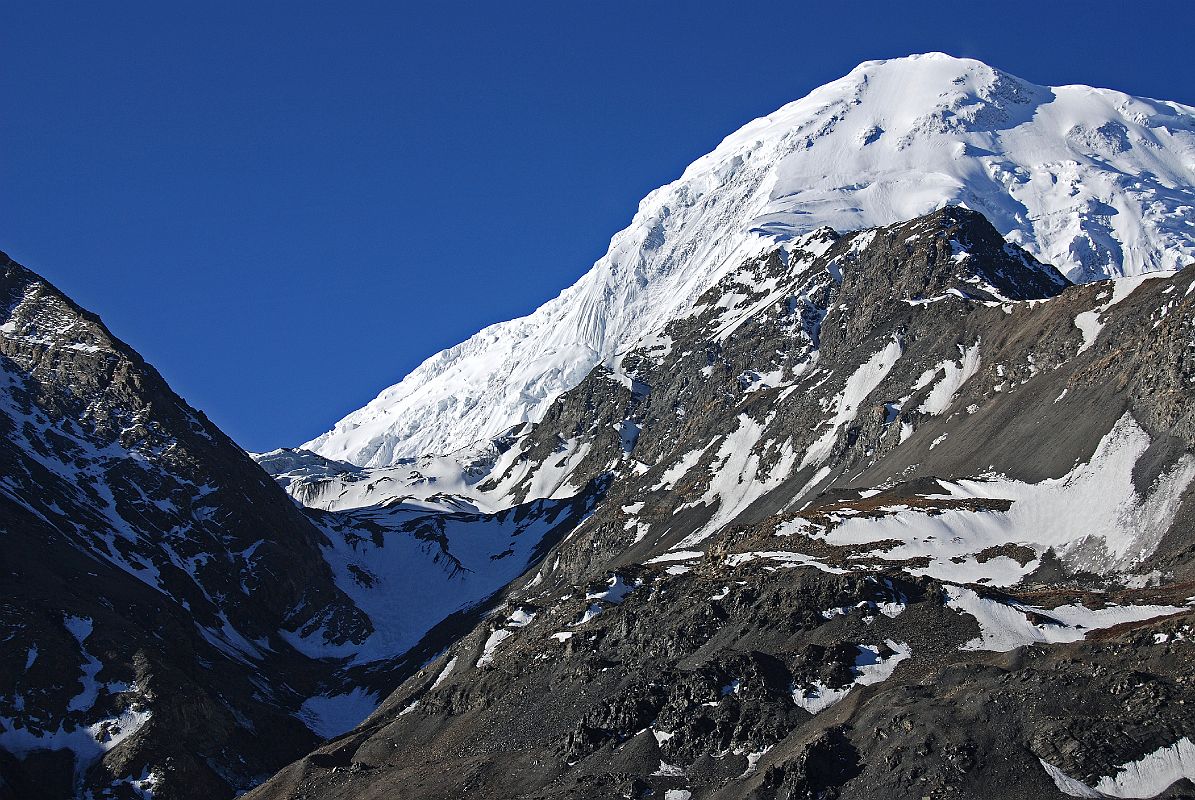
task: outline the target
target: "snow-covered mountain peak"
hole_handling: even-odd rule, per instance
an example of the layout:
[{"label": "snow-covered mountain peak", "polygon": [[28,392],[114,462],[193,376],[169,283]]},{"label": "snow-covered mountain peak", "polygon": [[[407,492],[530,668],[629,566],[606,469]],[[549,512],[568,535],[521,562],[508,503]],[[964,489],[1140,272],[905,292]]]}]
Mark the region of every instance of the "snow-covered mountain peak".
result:
[{"label": "snow-covered mountain peak", "polygon": [[937,53],[863,63],[849,74],[741,128],[687,168],[680,178],[645,197],[630,225],[613,237],[608,252],[577,283],[526,317],[488,327],[461,344],[435,355],[396,385],[304,447],[329,458],[378,467],[412,455],[446,452],[495,435],[522,421],[537,419],[557,395],[576,385],[597,363],[608,362],[685,311],[699,295],[748,258],[779,242],[800,250],[801,237],[824,226],[843,231],[893,224],[954,204],[981,211],[1004,236],[1077,282],[1179,267],[1195,259],[1195,108],[1082,86],[1039,87],[976,61]]},{"label": "snow-covered mountain peak", "polygon": [[[910,135],[927,129],[927,123],[949,121],[947,127],[965,131],[993,130],[1018,124],[1031,103],[1048,101],[1051,90],[1028,83],[975,60],[954,58],[940,52],[894,59],[863,62],[844,77],[816,89],[812,93],[750,123],[725,139],[720,147],[694,165],[724,157],[727,149],[739,148],[803,129],[812,117],[829,123],[837,132],[855,138],[859,150],[887,135],[889,144],[900,139],[905,146],[915,142]],[[830,127],[815,132],[820,137],[830,133]],[[849,113],[852,106],[862,106],[856,113]]]}]

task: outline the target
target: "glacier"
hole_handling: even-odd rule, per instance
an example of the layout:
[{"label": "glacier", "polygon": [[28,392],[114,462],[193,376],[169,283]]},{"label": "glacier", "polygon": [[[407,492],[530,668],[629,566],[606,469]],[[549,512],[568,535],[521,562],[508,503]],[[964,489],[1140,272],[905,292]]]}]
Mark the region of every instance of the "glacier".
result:
[{"label": "glacier", "polygon": [[684,311],[706,289],[748,257],[821,229],[857,230],[904,221],[948,204],[964,205],[985,214],[1005,237],[1079,282],[1176,269],[1195,260],[1195,107],[1084,86],[1040,87],[977,61],[932,53],[861,64],[844,77],[745,125],[687,168],[679,179],[645,196],[629,227],[614,235],[607,253],[577,282],[528,316],[489,326],[466,341],[433,356],[400,381],[302,447],[331,459],[369,467],[387,466],[409,456],[450,453],[539,418],[556,397],[574,386],[599,363],[617,370],[619,355]]}]

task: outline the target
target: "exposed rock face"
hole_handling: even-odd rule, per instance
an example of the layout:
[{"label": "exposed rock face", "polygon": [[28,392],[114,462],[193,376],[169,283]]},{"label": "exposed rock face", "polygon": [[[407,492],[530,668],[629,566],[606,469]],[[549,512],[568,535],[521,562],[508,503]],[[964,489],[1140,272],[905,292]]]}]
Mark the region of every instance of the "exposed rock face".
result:
[{"label": "exposed rock face", "polygon": [[[707,559],[680,576],[652,568],[628,597],[579,627],[580,596],[541,614],[484,669],[470,669],[482,642],[472,636],[453,649],[456,666],[436,689],[428,688],[446,666],[447,655],[402,689],[370,723],[279,774],[250,797],[357,798],[401,790],[404,796],[575,797],[663,796],[667,790],[686,790],[699,797],[1062,797],[1038,759],[1089,783],[1193,733],[1184,707],[1195,700],[1186,659],[1192,654],[1190,612],[1086,643],[1026,646],[1008,654],[958,650],[979,633],[975,619],[945,606],[942,584],[878,573],[838,576],[811,569],[776,569],[761,561],[736,566]],[[1052,602],[1095,601],[1097,597],[1079,591],[1055,596]],[[872,664],[892,669],[887,679],[864,683]],[[1113,597],[1120,602],[1167,599],[1130,593]],[[1157,638],[1185,636],[1158,646]]]},{"label": "exposed rock face", "polygon": [[[67,797],[82,791],[128,793],[130,781],[160,788],[159,796],[223,796],[260,778],[279,760],[317,740],[291,713],[318,670],[311,664],[290,663],[280,630],[297,630],[326,619],[346,640],[368,636],[369,621],[336,586],[319,552],[322,535],[240,448],[168,388],[158,373],[89,314],[32,273],[3,256],[0,260],[0,381],[0,461],[5,478],[0,494],[5,590],[0,668],[0,747],[12,754],[0,771],[19,796]],[[51,760],[34,752],[46,744],[66,747]]]},{"label": "exposed rock face", "polygon": [[[304,513],[243,450],[170,390],[157,372],[88,313],[31,272],[2,256],[0,266],[0,570],[5,576],[0,628],[0,797],[131,797],[144,788],[159,798],[226,798],[261,781],[315,745],[323,735],[352,727],[377,704],[336,712],[350,698],[383,696],[482,613],[485,598],[526,568],[526,561],[508,558],[506,572],[475,588],[442,529],[463,520],[424,509],[395,508],[361,515]],[[448,598],[408,625],[392,647],[375,646],[387,634],[349,592],[396,581],[325,554],[367,549],[402,551],[410,570],[427,573],[419,587]],[[467,518],[478,531],[501,528],[505,518],[527,520],[523,559],[585,509],[585,500],[511,509],[496,522],[482,513]],[[508,548],[497,540],[474,547],[476,560]]]},{"label": "exposed rock face", "polygon": [[[561,397],[539,423],[512,432],[460,495],[477,504],[531,501],[551,487],[608,480],[588,517],[506,590],[498,611],[396,690],[366,724],[283,770],[251,798],[441,797],[1011,797],[1187,795],[1194,685],[1187,661],[1195,652],[1191,485],[1195,477],[1190,348],[1195,311],[1192,271],[1079,287],[1004,241],[981,215],[950,207],[913,221],[857,233],[817,231],[744,263],[695,300],[693,312]],[[549,466],[568,473],[546,488],[532,477]],[[369,482],[389,472],[365,470],[351,480]]]}]

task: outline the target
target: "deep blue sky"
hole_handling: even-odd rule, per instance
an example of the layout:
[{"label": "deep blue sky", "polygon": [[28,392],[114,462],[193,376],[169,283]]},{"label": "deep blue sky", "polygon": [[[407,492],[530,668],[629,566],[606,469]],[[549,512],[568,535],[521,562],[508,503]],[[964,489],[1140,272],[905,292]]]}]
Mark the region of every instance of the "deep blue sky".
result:
[{"label": "deep blue sky", "polygon": [[0,248],[56,283],[152,361],[179,392],[250,450],[298,443],[321,432],[432,354],[490,323],[527,313],[583,273],[631,217],[639,199],[742,124],[871,59],[934,50],[975,57],[1040,84],[1086,83],[1195,104],[1195,71],[1188,40],[1195,18],[1187,2],[879,3],[612,3],[387,3],[47,2],[7,3],[0,18]]}]

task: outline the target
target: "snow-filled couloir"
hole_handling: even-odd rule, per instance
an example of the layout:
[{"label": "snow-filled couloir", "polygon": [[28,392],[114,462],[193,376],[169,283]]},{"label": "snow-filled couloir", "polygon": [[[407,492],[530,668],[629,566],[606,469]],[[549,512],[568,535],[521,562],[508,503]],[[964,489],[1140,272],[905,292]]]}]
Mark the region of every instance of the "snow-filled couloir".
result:
[{"label": "snow-filled couloir", "polygon": [[936,53],[862,64],[852,72],[765,117],[750,122],[688,168],[679,179],[647,195],[630,225],[613,237],[608,252],[578,282],[528,316],[488,327],[465,342],[434,355],[401,381],[303,447],[327,457],[366,466],[382,466],[411,455],[448,452],[494,435],[521,421],[537,419],[553,399],[576,384],[598,363],[616,364],[616,356],[675,317],[746,256],[825,226],[849,231],[907,220],[947,204],[962,204],[981,212],[1009,239],[1079,282],[1177,268],[1195,259],[1195,108],[1083,86],[1042,87],[977,62]]}]

